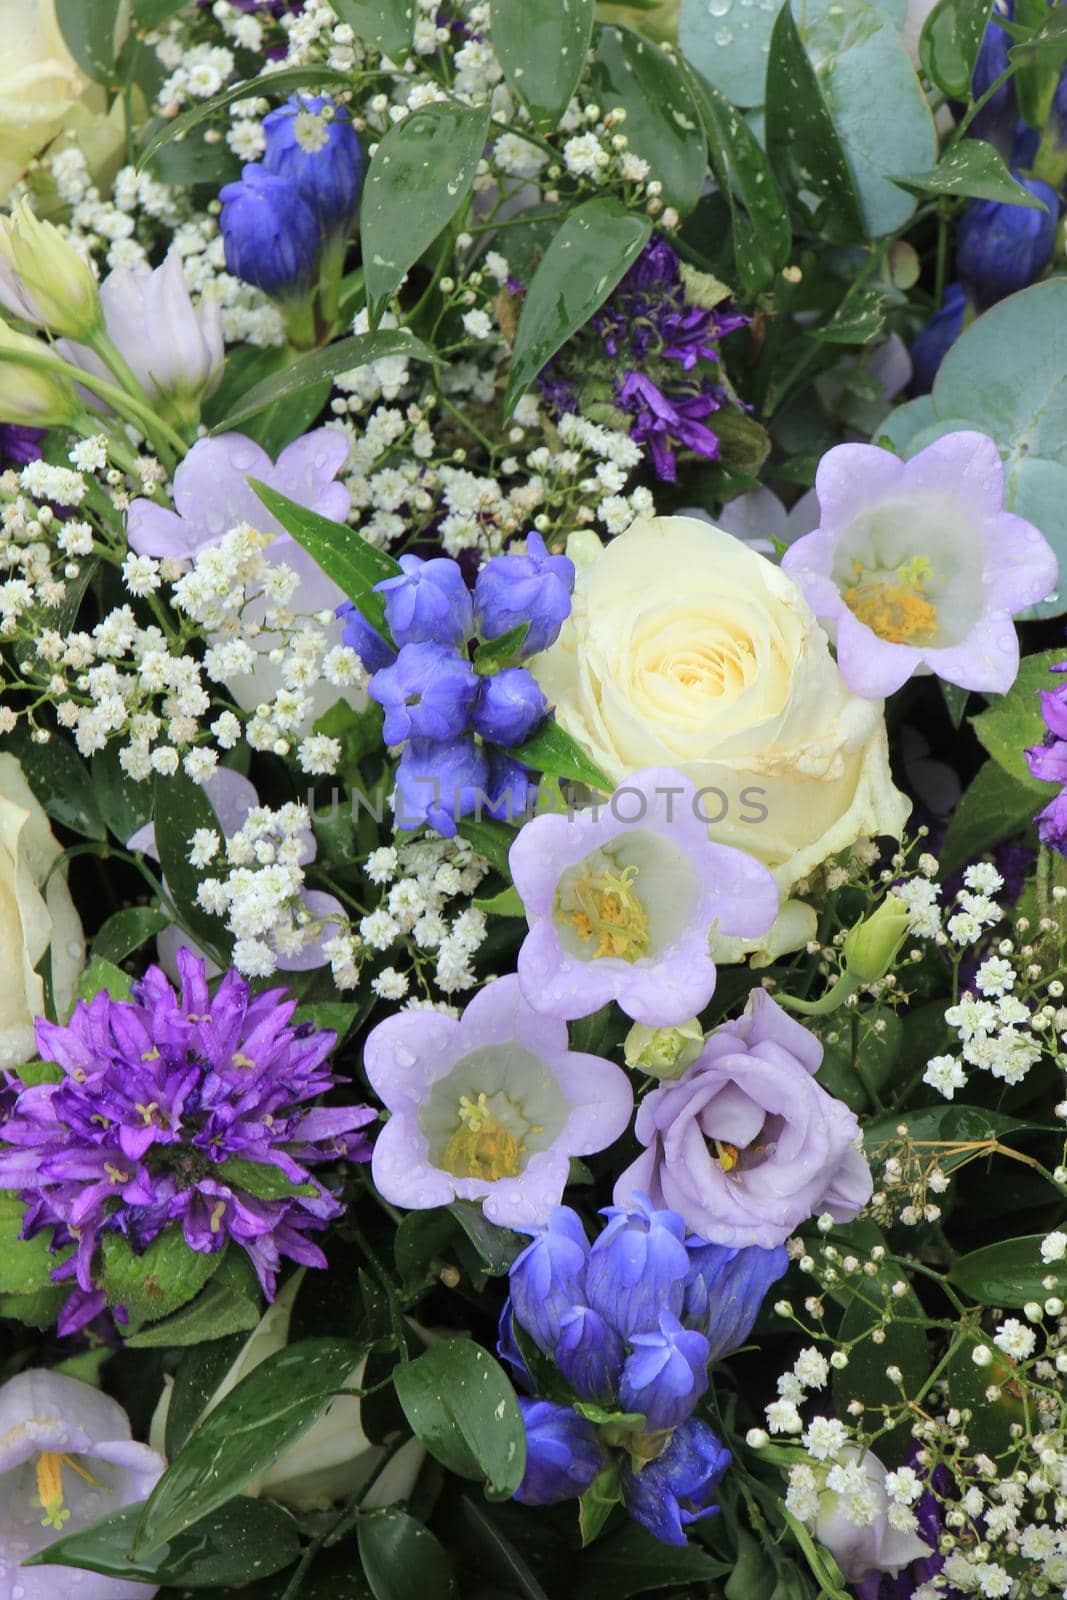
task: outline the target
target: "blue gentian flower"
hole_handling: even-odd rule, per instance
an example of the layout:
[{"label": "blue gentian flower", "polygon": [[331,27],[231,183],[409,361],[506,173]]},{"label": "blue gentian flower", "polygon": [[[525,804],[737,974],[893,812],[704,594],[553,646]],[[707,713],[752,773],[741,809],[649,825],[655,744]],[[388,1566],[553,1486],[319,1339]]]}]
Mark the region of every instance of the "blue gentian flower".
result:
[{"label": "blue gentian flower", "polygon": [[347,110],[324,96],[293,96],[282,106],[270,112],[262,121],[266,140],[263,165],[268,172],[290,181],[314,214],[323,235],[347,233],[357,216],[364,174],[363,151]]},{"label": "blue gentian flower", "polygon": [[513,1263],[510,1272],[510,1293],[516,1316],[523,1327],[546,1354],[552,1355],[560,1337],[562,1319],[576,1306],[585,1302],[585,1270],[590,1248],[580,1219],[571,1208],[561,1205],[554,1208],[546,1227],[538,1232]]},{"label": "blue gentian flower", "polygon": [[527,536],[525,554],[505,554],[491,558],[477,577],[474,594],[475,618],[479,634],[491,641],[527,621],[531,625],[517,654],[525,658],[546,649],[555,642],[570,611],[575,578],[574,565],[567,556],[549,554],[540,533],[532,532]]},{"label": "blue gentian flower", "polygon": [[708,1362],[717,1361],[746,1342],[769,1287],[785,1274],[789,1259],[784,1246],[768,1249],[757,1246],[739,1248],[703,1243],[692,1236],[688,1242],[690,1267],[686,1282],[682,1316],[687,1325],[698,1329],[708,1337],[709,1345]]},{"label": "blue gentian flower", "polygon": [[468,735],[442,742],[421,738],[411,738],[405,746],[397,769],[395,813],[397,827],[407,831],[426,824],[444,837],[455,836],[457,819],[471,814],[484,799],[489,772],[485,751]]},{"label": "blue gentian flower", "polygon": [[444,741],[459,737],[465,731],[471,706],[480,681],[467,659],[447,647],[430,642],[403,644],[394,663],[376,671],[367,693],[384,708],[383,738],[387,745],[396,746],[409,739]]},{"label": "blue gentian flower", "polygon": [[1012,174],[1030,193],[1045,203],[1044,211],[1005,202],[970,200],[965,205],[958,228],[956,266],[961,281],[972,290],[981,305],[987,306],[1033,283],[1049,266],[1055,249],[1059,216],[1059,201],[1054,189],[1039,179],[1027,178],[1017,171]]},{"label": "blue gentian flower", "polygon": [[669,1312],[662,1312],[657,1330],[631,1334],[631,1352],[624,1364],[619,1384],[619,1399],[624,1411],[644,1413],[647,1432],[656,1432],[675,1427],[687,1418],[708,1386],[709,1341],[701,1332],[683,1327],[678,1318]]},{"label": "blue gentian flower", "polygon": [[400,556],[401,574],[378,582],[374,588],[383,598],[386,622],[397,645],[429,641],[444,645],[461,646],[469,640],[473,631],[473,610],[471,596],[458,563],[446,557],[424,560],[414,555]]},{"label": "blue gentian flower", "polygon": [[262,165],[253,163],[243,166],[241,180],[224,186],[219,195],[222,206],[219,222],[224,242],[227,269],[235,276],[282,303],[307,296],[315,281],[321,240],[316,217],[291,180],[271,174]]},{"label": "blue gentian flower", "polygon": [[343,620],[343,642],[355,651],[367,672],[374,673],[392,664],[396,659],[396,652],[351,601],[345,601],[335,609],[337,617]]},{"label": "blue gentian flower", "polygon": [[655,1209],[648,1200],[635,1197],[632,1207],[607,1207],[608,1223],[592,1247],[586,1273],[587,1302],[627,1336],[658,1329],[661,1312],[667,1311],[678,1317],[682,1309],[690,1259],[684,1243],[686,1225],[675,1212]]},{"label": "blue gentian flower", "polygon": [[934,312],[914,339],[910,352],[913,372],[912,389],[915,394],[930,393],[942,361],[963,330],[967,307],[967,297],[963,287],[956,282],[946,286],[940,307]]},{"label": "blue gentian flower", "polygon": [[525,668],[510,667],[483,678],[471,713],[471,725],[483,739],[507,747],[517,746],[529,738],[547,715],[547,701],[537,682]]},{"label": "blue gentian flower", "polygon": [[525,1424],[527,1453],[525,1474],[513,1498],[525,1504],[534,1506],[547,1505],[578,1496],[586,1490],[606,1464],[605,1454],[591,1423],[577,1415],[570,1407],[519,1397],[518,1402]]},{"label": "blue gentian flower", "polygon": [[631,1463],[625,1463],[622,1470],[623,1495],[628,1514],[649,1532],[665,1543],[682,1546],[687,1542],[685,1530],[691,1523],[719,1511],[714,1495],[730,1463],[730,1453],[707,1424],[699,1419],[691,1418],[676,1429],[662,1454],[635,1471]]},{"label": "blue gentian flower", "polygon": [[619,1333],[592,1308],[580,1305],[574,1307],[562,1318],[559,1337],[555,1346],[555,1360],[561,1371],[582,1399],[599,1403],[605,1406],[610,1405],[616,1396],[624,1359],[624,1345]]}]

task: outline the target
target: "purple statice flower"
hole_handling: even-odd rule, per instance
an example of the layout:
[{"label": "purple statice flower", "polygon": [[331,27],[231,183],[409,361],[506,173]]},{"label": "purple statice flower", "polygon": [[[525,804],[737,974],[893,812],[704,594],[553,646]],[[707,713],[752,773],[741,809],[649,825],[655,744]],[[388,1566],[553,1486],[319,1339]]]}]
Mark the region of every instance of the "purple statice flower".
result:
[{"label": "purple statice flower", "polygon": [[20,467],[40,458],[41,454],[40,444],[47,430],[10,423],[2,423],[0,427],[0,460]]},{"label": "purple statice flower", "polygon": [[632,1092],[624,1071],[605,1059],[570,1050],[565,1023],[532,1010],[512,974],[489,982],[475,995],[459,1019],[428,1010],[400,1012],[377,1024],[367,1039],[363,1063],[371,1086],[392,1113],[377,1139],[372,1160],[373,1181],[384,1199],[413,1210],[447,1205],[457,1198],[480,1201],[490,1222],[532,1230],[546,1223],[566,1184],[571,1160],[606,1148],[626,1130],[632,1109]]},{"label": "purple statice flower", "polygon": [[815,531],[794,542],[782,557],[782,567],[802,591],[813,611],[836,636],[838,666],[847,686],[858,695],[880,700],[917,673],[932,673],[963,688],[1005,694],[1017,676],[1020,652],[1013,617],[1046,597],[1057,581],[1057,559],[1037,527],[1004,509],[1004,471],[995,442],[980,432],[963,431],[944,435],[906,462],[872,444],[843,444],[823,455],[815,476],[821,519]]},{"label": "purple statice flower", "polygon": [[648,449],[658,477],[667,482],[676,479],[676,449],[687,449],[708,460],[719,457],[719,439],[705,420],[730,401],[729,392],[718,378],[719,340],[750,320],[728,307],[706,307],[689,300],[679,256],[665,239],[653,238],[587,327],[560,352],[538,380],[543,400],[556,415],[579,408],[584,387],[589,383],[597,396],[607,387],[617,409],[627,416],[631,438]]},{"label": "purple statice flower", "polygon": [[814,1078],[822,1060],[822,1046],[811,1032],[781,1009],[764,989],[755,989],[741,1018],[721,1024],[708,1036],[702,1053],[680,1078],[655,1089],[641,1101],[634,1130],[645,1151],[616,1181],[615,1203],[626,1204],[637,1192],[649,1195],[654,1205],[672,1208],[708,1243],[775,1248],[809,1217],[826,1212],[839,1221],[851,1220],[869,1200],[872,1190],[871,1172],[857,1144],[859,1128],[856,1116],[821,1087]]},{"label": "purple statice flower", "polygon": [[[248,1254],[270,1299],[282,1256],[308,1266],[326,1266],[322,1250],[307,1237],[340,1214],[343,1207],[309,1169],[338,1159],[367,1160],[370,1148],[362,1129],[375,1118],[369,1106],[317,1107],[309,1103],[338,1082],[325,1065],[336,1035],[290,1022],[297,1002],[276,989],[253,996],[244,978],[230,969],[211,995],[202,961],[185,949],[177,954],[179,993],[155,965],[133,986],[130,1001],[115,1001],[103,990],[89,1002],[79,1001],[67,1025],[37,1019],[38,1052],[63,1070],[63,1080],[24,1089],[4,1127],[5,1150],[0,1151],[0,1188],[17,1191],[26,1206],[23,1237],[52,1228],[55,1249],[75,1243],[73,1255],[52,1274],[89,1294],[99,1287],[94,1274],[102,1236],[119,1231],[139,1253],[169,1226],[179,1226],[190,1249],[211,1254],[231,1243]],[[311,1189],[266,1200],[227,1171],[230,1160],[261,1168],[264,1178]]]},{"label": "purple statice flower", "polygon": [[56,1371],[30,1368],[15,1375],[0,1388],[0,1594],[26,1600],[59,1600],[74,1592],[83,1600],[136,1600],[156,1593],[153,1588],[117,1577],[49,1565],[21,1565],[61,1536],[75,1535],[99,1518],[146,1499],[162,1475],[167,1463],[156,1451],[132,1438],[129,1417],[115,1400],[88,1384]]},{"label": "purple statice flower", "polygon": [[[1025,754],[1031,774],[1038,779],[1060,785],[1060,791],[1035,817],[1041,843],[1067,856],[1067,680],[1040,694],[1042,714],[1047,730],[1043,744],[1026,749]],[[1049,670],[1067,673],[1067,661],[1055,665]]]},{"label": "purple statice flower", "polygon": [[748,938],[767,932],[779,910],[779,894],[769,871],[743,851],[711,842],[698,791],[689,779],[669,768],[645,768],[620,785],[607,804],[569,815],[548,813],[525,824],[509,852],[512,877],[525,908],[530,929],[518,955],[519,982],[532,1007],[568,1020],[585,1016],[614,1000],[632,1019],[654,1026],[675,1026],[702,1012],[713,994],[717,973],[707,945],[710,931]]}]

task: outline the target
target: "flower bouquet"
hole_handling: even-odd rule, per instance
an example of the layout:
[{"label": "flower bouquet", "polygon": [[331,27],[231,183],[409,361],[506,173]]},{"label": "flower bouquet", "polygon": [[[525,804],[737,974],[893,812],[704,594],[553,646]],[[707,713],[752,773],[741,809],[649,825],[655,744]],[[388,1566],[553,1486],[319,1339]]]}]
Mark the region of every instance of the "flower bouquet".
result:
[{"label": "flower bouquet", "polygon": [[259,1600],[992,1600],[1067,1595],[1067,651],[1057,565],[1067,556],[1067,7],[1032,0],[148,0],[5,0],[0,84],[0,1258],[0,1600],[188,1600],[215,1590]]}]

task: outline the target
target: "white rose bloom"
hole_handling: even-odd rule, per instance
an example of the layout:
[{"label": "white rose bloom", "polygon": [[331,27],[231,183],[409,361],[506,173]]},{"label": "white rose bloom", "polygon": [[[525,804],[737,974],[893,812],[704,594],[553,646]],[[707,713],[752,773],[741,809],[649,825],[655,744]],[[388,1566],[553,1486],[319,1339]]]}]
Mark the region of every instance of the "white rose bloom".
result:
[{"label": "white rose bloom", "polygon": [[84,962],[83,931],[62,870],[54,871],[42,893],[41,886],[62,849],[52,834],[47,816],[30,789],[17,760],[11,754],[0,754],[0,974],[0,1068],[13,1066],[35,1056],[33,1020],[44,1012],[44,988],[35,968],[51,945],[53,988],[57,1013],[62,1015],[73,999],[75,984]]},{"label": "white rose bloom", "polygon": [[[827,638],[796,586],[778,567],[723,530],[693,517],[641,518],[605,547],[588,531],[572,536],[567,549],[578,569],[572,612],[556,644],[530,663],[560,723],[616,784],[644,766],[672,766],[697,784],[714,839],[746,850],[770,867],[783,895],[825,860],[865,836],[900,835],[910,804],[891,782],[882,704],[850,693],[830,653]],[[759,947],[764,959],[803,942],[815,929],[811,909],[793,901]],[[716,947],[721,960],[741,953]]]}]

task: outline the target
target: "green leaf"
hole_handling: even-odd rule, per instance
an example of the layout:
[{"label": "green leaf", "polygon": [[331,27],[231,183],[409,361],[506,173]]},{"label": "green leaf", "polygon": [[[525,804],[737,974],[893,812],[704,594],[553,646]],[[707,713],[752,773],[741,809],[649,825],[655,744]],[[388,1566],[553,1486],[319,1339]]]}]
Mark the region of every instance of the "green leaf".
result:
[{"label": "green leaf", "polygon": [[514,663],[529,631],[530,623],[526,620],[492,640],[479,645],[473,664],[475,672],[484,676],[492,675],[501,668]]},{"label": "green leaf", "polygon": [[244,1284],[250,1294],[239,1293],[232,1283],[224,1280],[231,1257],[228,1252],[222,1269],[212,1277],[198,1295],[172,1315],[123,1338],[128,1348],[169,1348],[195,1346],[251,1330],[257,1326],[262,1313],[255,1282]]},{"label": "green leaf", "polygon": [[864,226],[854,179],[817,77],[806,52],[791,11],[789,0],[785,0],[772,32],[767,70],[766,136],[768,157],[808,228],[832,244],[862,239]]},{"label": "green leaf", "polygon": [[1002,1240],[956,1258],[949,1269],[950,1280],[972,1299],[983,1304],[1009,1308],[1020,1307],[1032,1300],[1041,1302],[1051,1295],[1063,1296],[1067,1287],[1067,1261],[1045,1263],[1039,1250],[1045,1234],[1035,1234],[1021,1238]]},{"label": "green leaf", "polygon": [[1057,5],[1050,9],[1042,24],[1029,38],[1014,45],[1009,52],[1010,60],[1019,67],[1026,67],[1041,62],[1056,70],[1067,57],[1067,16],[1061,6]]},{"label": "green leaf", "polygon": [[[54,1254],[50,1250],[52,1231],[49,1227],[29,1240],[19,1238],[27,1206],[15,1196],[7,1193],[0,1193],[0,1294],[25,1296],[53,1288],[52,1270],[68,1259],[74,1247],[69,1246]],[[70,1290],[64,1286],[62,1290],[64,1297]]]},{"label": "green leaf", "polygon": [[310,1197],[320,1193],[317,1185],[310,1183],[296,1184],[278,1167],[268,1163],[250,1161],[235,1157],[229,1159],[214,1169],[213,1176],[221,1183],[244,1190],[258,1198],[272,1200],[295,1196]]},{"label": "green leaf", "polygon": [[123,770],[118,759],[120,745],[113,740],[102,750],[93,753],[90,765],[91,781],[97,807],[108,830],[123,846],[151,818],[155,792],[151,781],[135,781]]},{"label": "green leaf", "polygon": [[107,1232],[102,1239],[102,1281],[108,1304],[126,1306],[133,1322],[154,1321],[169,1315],[194,1298],[219,1268],[223,1258],[223,1251],[207,1254],[195,1251],[186,1243],[181,1223],[168,1225],[141,1254],[136,1254],[125,1235]]},{"label": "green leaf", "polygon": [[1003,202],[1025,208],[1047,210],[1046,206],[1014,179],[996,148],[980,139],[969,138],[962,140],[948,151],[934,168],[924,173],[892,178],[899,187],[919,195],[958,195]]},{"label": "green leaf", "polygon": [[811,331],[811,337],[823,342],[853,345],[869,343],[876,338],[884,326],[886,299],[878,290],[869,288],[853,288],[845,296],[827,322]]},{"label": "green leaf", "polygon": [[22,1323],[29,1327],[42,1331],[48,1330],[54,1335],[57,1319],[70,1293],[68,1285],[61,1285],[23,1293],[7,1294],[0,1296],[0,1317]]},{"label": "green leaf", "polygon": [[1049,669],[1064,660],[1063,647],[1023,658],[1013,688],[1005,695],[991,697],[989,708],[969,720],[982,745],[997,764],[1034,795],[1052,796],[1052,786],[1031,776],[1024,752],[1027,747],[1041,744],[1047,731],[1041,712],[1040,691],[1054,689],[1063,678]]},{"label": "green leaf", "polygon": [[165,912],[146,906],[129,906],[109,916],[93,938],[91,953],[105,962],[117,964],[136,951],[151,938],[170,926],[171,919]]},{"label": "green leaf", "polygon": [[279,1504],[240,1496],[163,1545],[135,1559],[130,1551],[144,1502],[127,1505],[58,1540],[25,1561],[26,1566],[58,1565],[83,1569],[130,1583],[183,1584],[200,1589],[242,1588],[246,1584],[284,1569],[296,1560],[301,1548],[296,1521]]},{"label": "green leaf", "polygon": [[512,917],[524,917],[526,913],[522,900],[514,886],[510,886],[499,894],[487,899],[474,899],[471,905],[489,915]]},{"label": "green leaf", "polygon": [[336,1049],[367,1012],[366,1003],[355,1003],[326,1001],[300,1005],[292,1018],[295,1026],[309,1022],[316,1031],[333,1031],[336,1035]]},{"label": "green leaf", "polygon": [[156,29],[185,7],[186,0],[133,0],[133,15],[138,26],[147,29]]},{"label": "green leaf", "polygon": [[938,853],[942,877],[951,876],[967,862],[1026,828],[1040,808],[1041,800],[1030,785],[1023,785],[994,761],[985,762],[963,795],[951,819],[942,845]]},{"label": "green leaf", "polygon": [[508,1498],[519,1485],[525,1468],[526,1448],[524,1427],[512,1387],[502,1369],[483,1348],[468,1339],[454,1338],[437,1342],[422,1356],[397,1368],[394,1388],[413,1431],[440,1462],[461,1477],[485,1480],[487,1493],[494,1498]]},{"label": "green leaf", "polygon": [[583,1547],[592,1544],[604,1529],[616,1505],[620,1503],[622,1497],[618,1465],[612,1465],[601,1472],[589,1487],[579,1498],[579,1527]]},{"label": "green leaf", "polygon": [[211,432],[220,433],[238,428],[250,418],[312,385],[319,385],[356,368],[390,356],[402,355],[409,359],[433,363],[438,359],[435,353],[406,329],[394,329],[347,337],[287,362],[280,372],[269,375],[246,391],[227,415],[213,425]]},{"label": "green leaf", "polygon": [[[203,185],[219,187],[240,177],[241,162],[224,140],[211,140],[208,135],[216,131],[204,122],[183,134],[179,140],[164,143],[143,165],[157,181],[174,185]],[[143,138],[150,141],[159,132],[171,125],[164,118],[153,118],[144,129]]]},{"label": "green leaf", "polygon": [[504,1508],[480,1503],[472,1496],[464,1493],[460,1498],[460,1509],[469,1531],[479,1546],[480,1565],[500,1575],[506,1586],[506,1592],[520,1600],[549,1600],[548,1596],[524,1558],[499,1525]]},{"label": "green leaf", "polygon": [[373,592],[374,584],[401,572],[399,563],[346,526],[332,521],[300,505],[254,478],[249,478],[249,483],[265,506],[372,624],[381,631],[385,630],[382,598]]},{"label": "green leaf", "polygon": [[97,993],[104,991],[114,1000],[128,1000],[132,985],[132,978],[112,962],[95,954],[80,975],[76,989],[76,997],[87,1002],[91,1001]]},{"label": "green leaf", "polygon": [[992,7],[992,0],[939,0],[923,24],[919,45],[919,56],[922,67],[928,78],[949,97],[965,101],[970,100],[973,71]]},{"label": "green leaf", "polygon": [[466,817],[458,821],[457,828],[459,835],[468,841],[477,853],[483,856],[495,870],[507,876],[509,872],[508,860],[510,848],[516,836],[516,828],[489,818]]},{"label": "green leaf", "polygon": [[[870,1152],[881,1151],[882,1155],[893,1154],[908,1140],[917,1143],[941,1143],[947,1145],[976,1145],[1000,1139],[1009,1134],[1031,1130],[1033,1125],[999,1111],[953,1102],[884,1116],[866,1124],[863,1131],[864,1146]],[[938,1152],[938,1165],[950,1172],[965,1159],[967,1151]],[[907,1126],[907,1137],[899,1135],[898,1127]]]},{"label": "green leaf", "polygon": [[610,795],[615,787],[598,765],[587,756],[573,738],[553,720],[546,720],[538,732],[512,752],[515,759],[538,772],[579,782],[605,795]]},{"label": "green leaf", "polygon": [[486,1276],[502,1276],[508,1272],[515,1259],[529,1241],[525,1236],[516,1233],[510,1229],[493,1224],[486,1218],[480,1203],[461,1200],[457,1200],[447,1208],[473,1245]]},{"label": "green leaf", "polygon": [[438,101],[421,108],[388,129],[371,159],[364,188],[361,213],[362,248],[368,299],[373,320],[377,320],[387,298],[397,289],[406,274],[449,223],[469,193],[488,136],[490,107],[474,108],[451,101]]},{"label": "green leaf", "polygon": [[531,281],[519,316],[504,410],[508,416],[525,389],[568,338],[591,317],[620,281],[651,235],[651,221],[646,217],[635,215],[614,198],[602,197],[587,201],[570,213],[551,241]]},{"label": "green leaf", "polygon": [[[252,98],[286,97],[294,91],[350,86],[350,79],[346,73],[324,66],[307,64],[277,71],[262,77],[256,76],[230,85],[210,98],[191,107],[172,120],[155,129],[143,143],[138,156],[138,170],[143,170],[163,147],[187,135],[189,131],[238,100]],[[80,5],[83,0],[67,0],[72,5]]]},{"label": "green leaf", "polygon": [[157,775],[154,784],[155,841],[163,874],[184,926],[198,943],[220,953],[229,953],[232,941],[222,919],[211,915],[201,909],[196,895],[203,873],[189,862],[192,837],[199,829],[214,830],[221,838],[224,832],[204,789],[180,771],[170,776]]},{"label": "green leaf", "polygon": [[401,66],[411,47],[414,29],[415,11],[414,0],[330,0],[341,21],[352,27],[358,39],[365,44],[370,44]]},{"label": "green leaf", "polygon": [[123,10],[123,0],[55,0],[55,18],[72,56],[88,77],[97,82],[107,83],[113,78],[116,57],[121,40],[119,36],[120,17]]},{"label": "green leaf", "polygon": [[96,840],[106,839],[106,831],[87,766],[66,738],[54,732],[47,744],[36,744],[23,724],[3,740],[3,750],[17,756],[29,786],[49,817],[85,837]]},{"label": "green leaf", "polygon": [[661,47],[628,29],[611,26],[597,28],[595,61],[592,70],[592,90],[603,111],[624,108],[627,149],[649,163],[651,178],[661,181],[664,200],[684,214],[694,208],[701,194],[707,169],[707,145],[701,118],[683,74]]},{"label": "green leaf", "polygon": [[[242,1331],[234,1335],[216,1338],[188,1347],[179,1359],[166,1415],[164,1453],[170,1459],[175,1458],[199,1423],[207,1407],[246,1346],[247,1340]],[[224,1272],[220,1273],[216,1281],[221,1281]]]},{"label": "green leaf", "polygon": [[510,88],[526,106],[536,131],[545,135],[555,130],[581,78],[596,10],[594,0],[491,0],[490,27],[493,47]]},{"label": "green leaf", "polygon": [[608,1538],[599,1540],[590,1553],[581,1558],[576,1568],[575,1592],[585,1600],[626,1600],[632,1595],[676,1585],[706,1585],[731,1570],[729,1565],[716,1560],[694,1542],[679,1547],[667,1546],[636,1525],[628,1524]]},{"label": "green leaf", "polygon": [[346,1341],[323,1338],[300,1341],[270,1356],[239,1382],[188,1440],[155,1487],[142,1512],[134,1545],[136,1553],[154,1550],[222,1506],[277,1459],[281,1452],[309,1429],[328,1406],[358,1361],[359,1348]]},{"label": "green leaf", "polygon": [[697,74],[690,72],[689,80],[704,123],[712,168],[730,207],[735,259],[742,284],[750,294],[756,294],[789,259],[792,238],[788,209],[776,175],[766,155],[742,116],[721,91]]},{"label": "green leaf", "polygon": [[356,1525],[360,1563],[375,1600],[410,1600],[414,1594],[421,1600],[455,1600],[457,1591],[449,1554],[429,1530],[402,1509],[388,1508],[362,1516]]}]

